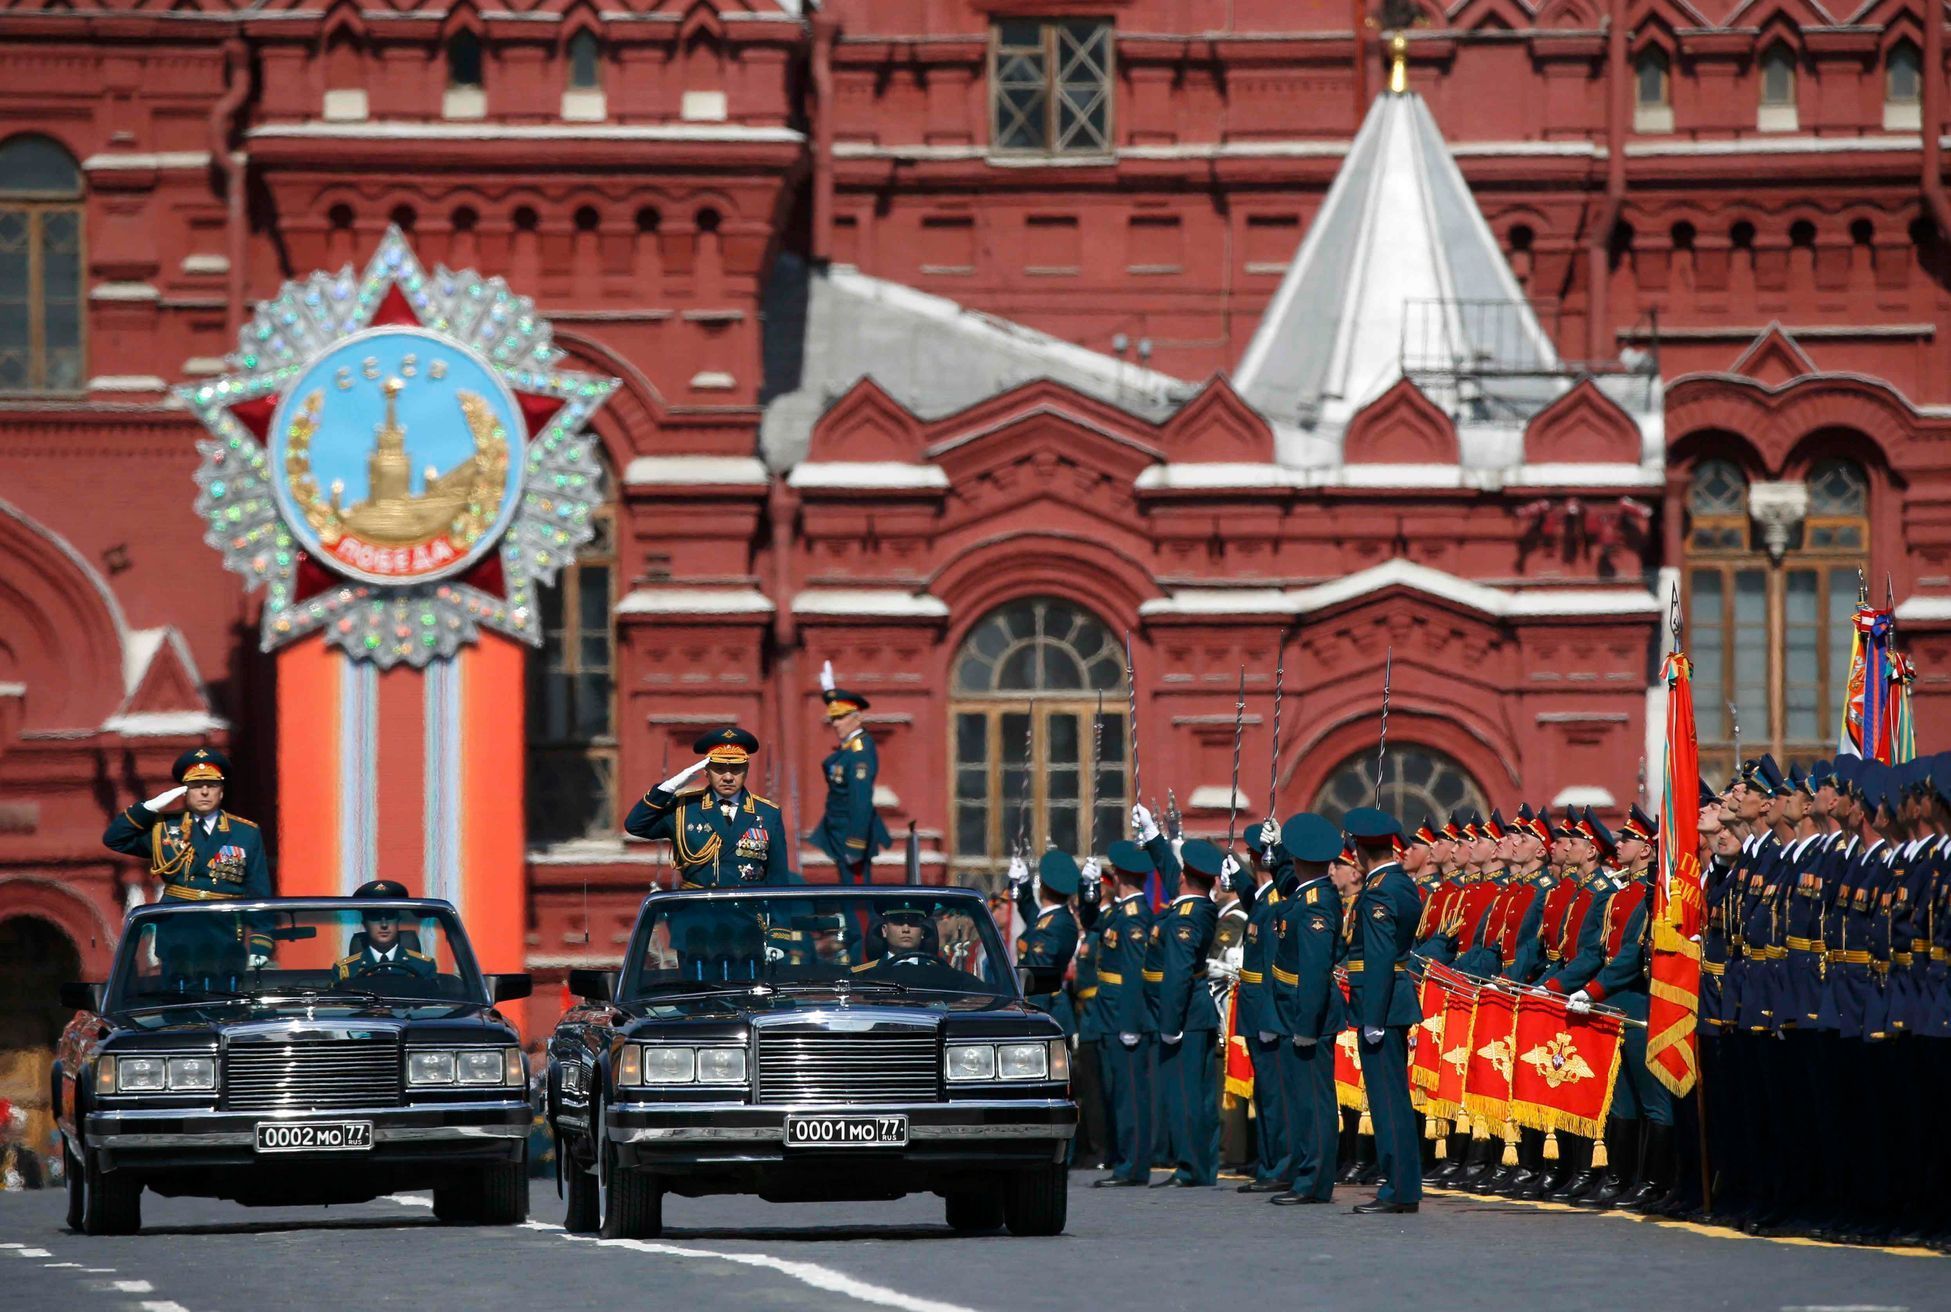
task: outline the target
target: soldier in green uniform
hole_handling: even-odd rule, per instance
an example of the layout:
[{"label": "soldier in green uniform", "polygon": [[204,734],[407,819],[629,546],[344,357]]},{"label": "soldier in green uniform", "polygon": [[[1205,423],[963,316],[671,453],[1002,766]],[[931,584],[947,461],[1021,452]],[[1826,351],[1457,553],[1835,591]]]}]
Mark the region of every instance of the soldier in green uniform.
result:
[{"label": "soldier in green uniform", "polygon": [[[779,885],[800,882],[789,867],[790,856],[781,813],[774,803],[746,790],[751,754],[760,748],[755,735],[730,725],[701,735],[693,746],[703,757],[647,793],[632,809],[624,824],[627,832],[642,839],[667,839],[672,843],[673,864],[683,888],[732,887],[759,884]],[[686,786],[701,771],[706,775],[705,784]]]},{"label": "soldier in green uniform", "polygon": [[1280,1033],[1289,1153],[1288,1189],[1269,1200],[1280,1206],[1331,1202],[1341,1124],[1333,1083],[1335,1038],[1346,1025],[1345,1007],[1333,970],[1345,954],[1340,895],[1328,876],[1329,862],[1342,851],[1342,835],[1322,816],[1306,812],[1290,818],[1281,828],[1280,854],[1291,864],[1283,873],[1285,889],[1272,917],[1272,996]]},{"label": "soldier in green uniform", "polygon": [[[418,979],[430,979],[437,973],[435,960],[412,945],[401,928],[402,911],[395,907],[375,907],[361,913],[362,930],[353,935],[348,945],[348,955],[334,964],[334,978],[341,982],[368,976],[406,976]],[[378,880],[365,883],[353,893],[354,898],[391,899],[409,896],[404,886],[394,881]]]},{"label": "soldier in green uniform", "polygon": [[1052,993],[1031,995],[1026,1000],[1058,1021],[1067,1037],[1074,1038],[1078,1032],[1076,1011],[1069,993],[1060,982],[1077,951],[1080,937],[1079,917],[1071,911],[1070,898],[1077,893],[1081,880],[1079,868],[1069,854],[1052,849],[1039,858],[1037,879],[1012,879],[1017,902],[1026,922],[1025,932],[1017,939],[1017,965],[1055,971],[1059,986]]},{"label": "soldier in green uniform", "polygon": [[1094,1187],[1143,1187],[1149,1182],[1154,1136],[1153,1072],[1156,1046],[1142,975],[1153,919],[1145,893],[1146,880],[1155,870],[1153,856],[1136,842],[1122,840],[1112,843],[1107,853],[1120,897],[1104,918],[1097,975],[1099,992],[1095,1001],[1105,1036],[1099,1050],[1111,1127],[1111,1173],[1094,1182]]},{"label": "soldier in green uniform", "polygon": [[[257,824],[221,808],[231,763],[221,751],[204,745],[184,752],[174,762],[171,774],[177,785],[116,815],[103,834],[104,845],[117,852],[148,860],[150,874],[163,882],[161,902],[200,902],[273,897],[272,871]],[[272,948],[270,937],[222,926],[214,919],[204,926],[199,919],[171,923],[167,943],[159,943],[158,953],[184,959],[245,947],[251,967],[266,965]],[[201,968],[224,963],[200,961]]]},{"label": "soldier in green uniform", "polygon": [[867,697],[830,686],[830,666],[824,691],[827,721],[838,739],[837,748],[824,759],[822,767],[827,786],[827,797],[821,821],[808,837],[834,860],[839,884],[872,884],[871,867],[874,857],[892,842],[887,830],[874,808],[873,795],[879,765],[874,741],[864,728],[860,714],[870,706]]},{"label": "soldier in green uniform", "polygon": [[1400,823],[1382,811],[1367,807],[1350,810],[1343,824],[1357,845],[1367,870],[1356,904],[1354,928],[1348,961],[1354,1019],[1360,1027],[1360,1061],[1376,1132],[1377,1161],[1385,1180],[1374,1200],[1351,1209],[1358,1214],[1418,1212],[1421,1194],[1420,1144],[1409,1090],[1406,1034],[1422,1019],[1408,962],[1422,905],[1414,886],[1394,857],[1394,843],[1401,835]]},{"label": "soldier in green uniform", "polygon": [[1217,1036],[1219,1018],[1211,991],[1206,986],[1206,962],[1219,915],[1210,892],[1222,873],[1225,856],[1215,844],[1203,839],[1186,840],[1179,855],[1180,876],[1189,887],[1161,911],[1152,928],[1143,974],[1158,1045],[1157,1079],[1160,1095],[1160,1119],[1175,1170],[1156,1187],[1209,1187],[1217,1183],[1219,1149]]}]

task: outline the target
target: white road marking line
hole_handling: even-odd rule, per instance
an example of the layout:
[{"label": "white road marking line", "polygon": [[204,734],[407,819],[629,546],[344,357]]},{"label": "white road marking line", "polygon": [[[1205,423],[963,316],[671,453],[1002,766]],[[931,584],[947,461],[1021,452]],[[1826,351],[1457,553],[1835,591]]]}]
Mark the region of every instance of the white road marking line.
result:
[{"label": "white road marking line", "polygon": [[20,1248],[15,1250],[15,1255],[24,1258],[44,1258],[53,1256],[50,1251],[42,1248]]},{"label": "white road marking line", "polygon": [[152,1284],[145,1280],[126,1280],[109,1281],[109,1288],[115,1292],[128,1293],[151,1293],[155,1292]]},{"label": "white road marking line", "polygon": [[44,1268],[55,1269],[65,1268],[80,1269],[80,1264],[73,1262],[48,1262],[43,1264]]},{"label": "white road marking line", "polygon": [[17,1242],[8,1242],[6,1243],[0,1243],[0,1250],[17,1250],[25,1247],[25,1244]]},{"label": "white road marking line", "polygon": [[143,1312],[188,1312],[187,1308],[177,1302],[164,1300],[165,1301],[144,1301],[139,1305]]},{"label": "white road marking line", "polygon": [[116,1269],[112,1268],[83,1268],[84,1273],[91,1274],[115,1274]]},{"label": "white road marking line", "polygon": [[[780,1258],[761,1253],[730,1253],[641,1240],[611,1240],[565,1233],[559,1226],[528,1219],[521,1228],[554,1232],[566,1240],[612,1248],[622,1248],[654,1255],[717,1260],[776,1271],[819,1290],[837,1294],[872,1305],[897,1309],[901,1312],[975,1312],[966,1306],[918,1297],[873,1284],[817,1264]],[[429,1200],[398,1194],[388,1196],[391,1201],[408,1206],[432,1206]]]}]

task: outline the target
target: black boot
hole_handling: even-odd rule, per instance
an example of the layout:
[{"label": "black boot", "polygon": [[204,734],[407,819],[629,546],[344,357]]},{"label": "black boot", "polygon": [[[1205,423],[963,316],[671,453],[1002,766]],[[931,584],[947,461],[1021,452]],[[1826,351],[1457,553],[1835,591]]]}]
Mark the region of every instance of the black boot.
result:
[{"label": "black boot", "polygon": [[1608,1130],[1616,1128],[1616,1132],[1607,1134],[1609,1163],[1604,1178],[1596,1188],[1576,1202],[1577,1206],[1599,1209],[1610,1209],[1635,1187],[1639,1144],[1639,1123],[1614,1120],[1609,1123]]},{"label": "black boot", "polygon": [[1491,1148],[1493,1141],[1486,1137],[1473,1137],[1468,1140],[1463,1165],[1452,1181],[1453,1188],[1471,1189],[1491,1168]]},{"label": "black boot", "polygon": [[1558,1136],[1560,1156],[1557,1165],[1557,1185],[1544,1194],[1546,1200],[1563,1204],[1575,1202],[1591,1191],[1599,1182],[1602,1176],[1602,1168],[1593,1167],[1595,1154],[1593,1141],[1574,1136]]},{"label": "black boot", "polygon": [[1639,1185],[1620,1199],[1617,1205],[1620,1209],[1637,1212],[1646,1211],[1665,1197],[1673,1179],[1674,1155],[1673,1126],[1647,1122],[1643,1128]]}]

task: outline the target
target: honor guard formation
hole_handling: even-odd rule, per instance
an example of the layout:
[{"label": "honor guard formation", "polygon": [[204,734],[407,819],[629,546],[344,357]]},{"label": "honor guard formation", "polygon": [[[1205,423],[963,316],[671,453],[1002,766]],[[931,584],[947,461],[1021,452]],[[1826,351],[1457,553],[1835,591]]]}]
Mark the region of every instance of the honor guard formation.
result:
[{"label": "honor guard formation", "polygon": [[[1698,860],[1705,905],[1697,936],[1699,1080],[1677,1098],[1648,1053],[1660,825],[1636,805],[1615,831],[1592,810],[1535,806],[1426,819],[1410,832],[1379,808],[1265,819],[1235,854],[1204,838],[1168,835],[1147,805],[1131,806],[1131,836],[1108,843],[1103,859],[1053,850],[1009,863],[1016,960],[1044,982],[1028,1001],[1056,1019],[1071,1042],[1081,1122],[1072,1164],[1101,1167],[1097,1188],[1213,1188],[1229,1166],[1246,1177],[1234,1187],[1284,1207],[1331,1203],[1338,1185],[1373,1188],[1355,1213],[1416,1213],[1425,1187],[1718,1221],[1752,1230],[1864,1242],[1944,1242],[1951,1215],[1936,1184],[1951,1168],[1951,1149],[1927,1127],[1951,1054],[1951,752],[1895,765],[1849,756],[1781,769],[1770,755],[1745,761],[1720,792],[1698,785]],[[697,738],[698,760],[644,794],[624,823],[630,835],[667,842],[679,888],[801,884],[779,807],[746,786],[758,738],[728,725]],[[115,816],[104,843],[147,862],[163,902],[271,897],[274,884],[258,826],[222,808],[229,760],[204,746],[175,761],[176,786]],[[822,697],[837,744],[822,762],[828,797],[808,840],[845,884],[868,883],[889,835],[875,812],[876,748],[861,722],[868,698],[834,686],[828,671]],[[374,908],[336,971],[428,975],[433,965],[393,909]],[[895,904],[861,932],[881,950],[852,969],[871,972],[929,955],[924,903],[909,917]],[[382,879],[358,895],[401,899],[406,888]],[[160,949],[185,954],[219,946],[183,941]],[[254,965],[269,946],[249,933]]]}]

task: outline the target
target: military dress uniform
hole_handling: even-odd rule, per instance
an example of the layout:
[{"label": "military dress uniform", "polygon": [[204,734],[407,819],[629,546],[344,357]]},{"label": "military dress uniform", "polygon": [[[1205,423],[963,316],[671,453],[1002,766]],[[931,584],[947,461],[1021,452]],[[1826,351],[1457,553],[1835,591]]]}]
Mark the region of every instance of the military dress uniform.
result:
[{"label": "military dress uniform", "polygon": [[[1197,891],[1178,894],[1159,914],[1151,927],[1143,975],[1153,1028],[1158,1040],[1157,1075],[1161,1124],[1174,1170],[1167,1184],[1191,1187],[1211,1186],[1217,1182],[1219,1147],[1217,1037],[1219,1018],[1211,991],[1206,986],[1206,960],[1217,925],[1218,910],[1210,895]],[[1196,839],[1185,842],[1178,858],[1185,871],[1216,880],[1221,875],[1223,855],[1210,841]]]},{"label": "military dress uniform", "polygon": [[[102,840],[112,851],[147,860],[151,876],[163,882],[161,903],[264,899],[274,896],[273,878],[262,835],[256,823],[223,809],[199,817],[186,808],[177,816],[158,814],[139,801],[118,814],[108,825]],[[186,920],[167,923],[159,933],[159,955],[177,955],[185,964],[189,953],[233,953],[240,945],[252,954],[269,955],[273,941],[266,935],[232,926]],[[172,778],[182,786],[224,782],[232,767],[225,754],[208,746],[186,750],[172,765]],[[229,963],[211,961],[203,965],[244,965],[242,960]]]},{"label": "military dress uniform", "polygon": [[[668,839],[672,845],[672,861],[682,888],[704,888],[797,883],[789,864],[790,855],[781,812],[775,804],[743,788],[732,798],[719,799],[705,786],[686,787],[674,794],[660,786],[639,799],[625,820],[625,831],[642,839]],[[743,729],[728,727],[705,734],[693,746],[713,763],[747,764],[759,741]]]},{"label": "military dress uniform", "polygon": [[[821,764],[828,791],[820,823],[808,837],[834,861],[841,884],[870,883],[874,856],[892,844],[890,835],[875,809],[873,797],[878,771],[876,744],[864,728],[857,728]],[[870,704],[863,695],[831,688],[824,693],[827,718],[831,721],[866,710]]]},{"label": "military dress uniform", "polygon": [[[1154,1075],[1155,1045],[1143,974],[1154,919],[1143,888],[1122,895],[1102,920],[1101,953],[1097,968],[1098,994],[1095,1002],[1104,1036],[1100,1044],[1100,1061],[1110,1122],[1111,1152],[1110,1175],[1095,1183],[1101,1186],[1139,1186],[1149,1183],[1155,1132]],[[1121,878],[1145,878],[1156,869],[1151,855],[1136,843],[1122,839],[1108,848],[1109,863]]]},{"label": "military dress uniform", "polygon": [[[1337,1037],[1347,1024],[1346,1006],[1333,971],[1346,955],[1340,897],[1326,873],[1303,878],[1290,870],[1288,889],[1274,910],[1272,971],[1289,1147],[1288,1191],[1271,1200],[1280,1205],[1329,1202],[1336,1178],[1340,1117],[1334,1090],[1334,1062]],[[1282,850],[1317,870],[1342,847],[1339,832],[1321,816],[1305,813],[1293,817],[1282,827]]]},{"label": "military dress uniform", "polygon": [[1038,906],[1027,882],[1017,895],[1027,927],[1016,943],[1018,965],[1054,972],[1058,984],[1053,992],[1029,995],[1025,1001],[1056,1018],[1068,1038],[1076,1038],[1079,1021],[1069,992],[1061,980],[1070,967],[1080,942],[1080,924],[1067,899],[1076,893],[1081,882],[1078,868],[1069,854],[1053,850],[1040,857],[1038,873],[1043,888],[1066,899],[1054,905]]},{"label": "military dress uniform", "polygon": [[[1368,872],[1357,900],[1347,965],[1354,1024],[1360,1027],[1360,1061],[1374,1127],[1378,1168],[1386,1179],[1369,1211],[1415,1211],[1421,1199],[1420,1140],[1410,1096],[1407,1066],[1407,1034],[1422,1018],[1408,962],[1421,907],[1413,883],[1399,864],[1391,860]],[[1358,841],[1371,842],[1401,835],[1396,820],[1373,808],[1355,808],[1344,818],[1344,826]]]},{"label": "military dress uniform", "polygon": [[1283,1053],[1288,1036],[1276,1006],[1273,968],[1276,942],[1275,923],[1285,899],[1280,886],[1288,860],[1283,846],[1276,846],[1268,858],[1269,876],[1256,886],[1242,888],[1238,897],[1245,913],[1236,999],[1236,1022],[1252,1063],[1255,1157],[1252,1182],[1240,1187],[1243,1192],[1287,1187],[1293,1171]]}]

